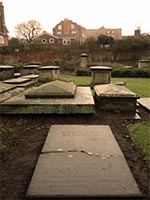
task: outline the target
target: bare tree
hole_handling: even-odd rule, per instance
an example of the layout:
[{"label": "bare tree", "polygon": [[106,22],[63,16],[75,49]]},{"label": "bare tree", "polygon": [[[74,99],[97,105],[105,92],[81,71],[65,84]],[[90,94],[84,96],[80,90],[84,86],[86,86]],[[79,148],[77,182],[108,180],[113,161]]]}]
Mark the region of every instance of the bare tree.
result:
[{"label": "bare tree", "polygon": [[30,20],[27,22],[21,23],[15,26],[15,29],[16,37],[25,41],[28,43],[31,43],[33,39],[37,34],[41,33],[42,29],[42,27],[40,23],[38,21],[34,20]]}]

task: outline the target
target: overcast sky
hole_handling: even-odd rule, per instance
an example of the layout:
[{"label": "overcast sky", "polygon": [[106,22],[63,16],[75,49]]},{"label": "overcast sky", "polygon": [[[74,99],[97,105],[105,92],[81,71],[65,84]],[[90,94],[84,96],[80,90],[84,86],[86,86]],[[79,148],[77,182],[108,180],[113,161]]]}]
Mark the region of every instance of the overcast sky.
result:
[{"label": "overcast sky", "polygon": [[52,28],[62,20],[65,18],[67,18],[88,29],[97,29],[103,26],[107,28],[122,28],[122,35],[133,35],[135,30],[139,25],[141,28],[141,33],[150,32],[150,0],[0,0],[3,4],[5,13],[5,22],[7,27],[9,31],[9,36],[15,36],[14,32],[14,28],[17,24],[31,20],[35,20],[40,22],[44,30],[52,34]]}]

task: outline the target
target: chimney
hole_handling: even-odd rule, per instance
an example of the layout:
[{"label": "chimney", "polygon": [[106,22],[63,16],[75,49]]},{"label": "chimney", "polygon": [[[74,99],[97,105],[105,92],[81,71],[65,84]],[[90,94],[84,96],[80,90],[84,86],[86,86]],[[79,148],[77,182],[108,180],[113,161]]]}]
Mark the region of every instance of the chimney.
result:
[{"label": "chimney", "polygon": [[141,34],[140,26],[139,28],[138,26],[134,33],[135,36],[140,36]]}]

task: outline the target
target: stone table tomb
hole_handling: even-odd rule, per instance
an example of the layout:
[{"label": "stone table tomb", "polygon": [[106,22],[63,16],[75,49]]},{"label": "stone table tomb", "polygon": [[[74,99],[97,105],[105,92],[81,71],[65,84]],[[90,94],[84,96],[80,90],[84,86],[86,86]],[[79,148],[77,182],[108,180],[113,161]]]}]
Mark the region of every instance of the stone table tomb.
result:
[{"label": "stone table tomb", "polygon": [[90,67],[92,76],[91,83],[92,86],[99,84],[109,84],[111,80],[111,72],[112,68],[104,66],[92,66],[94,67]]}]

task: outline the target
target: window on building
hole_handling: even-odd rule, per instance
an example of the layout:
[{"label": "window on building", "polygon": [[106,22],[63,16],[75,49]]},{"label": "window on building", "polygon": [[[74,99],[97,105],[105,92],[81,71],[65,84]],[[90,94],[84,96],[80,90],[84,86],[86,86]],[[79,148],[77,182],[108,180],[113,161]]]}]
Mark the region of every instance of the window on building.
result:
[{"label": "window on building", "polygon": [[76,31],[72,31],[71,34],[76,34]]},{"label": "window on building", "polygon": [[73,24],[71,24],[71,29],[75,29],[75,25]]},{"label": "window on building", "polygon": [[110,30],[107,30],[106,33],[109,34],[110,34]]},{"label": "window on building", "polygon": [[47,39],[43,38],[42,41],[43,44],[47,43]]},{"label": "window on building", "polygon": [[116,32],[113,30],[107,30],[106,33],[109,34],[114,34]]},{"label": "window on building", "polygon": [[54,38],[50,38],[49,41],[49,43],[54,43]]},{"label": "window on building", "polygon": [[62,33],[63,32],[59,31],[58,30],[57,35],[61,35]]},{"label": "window on building", "polygon": [[62,30],[62,25],[58,25],[58,30]]},{"label": "window on building", "polygon": [[71,43],[72,42],[68,39],[65,39],[61,42],[63,42],[63,45],[70,45]]}]

